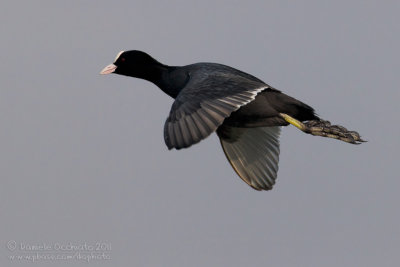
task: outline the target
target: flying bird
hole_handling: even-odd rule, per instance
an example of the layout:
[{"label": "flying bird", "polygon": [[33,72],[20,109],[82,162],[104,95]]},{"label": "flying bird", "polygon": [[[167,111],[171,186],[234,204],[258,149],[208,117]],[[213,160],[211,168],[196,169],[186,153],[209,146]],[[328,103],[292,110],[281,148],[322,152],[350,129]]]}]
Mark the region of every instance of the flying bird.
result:
[{"label": "flying bird", "polygon": [[105,74],[113,73],[142,79],[152,82],[168,95],[175,99],[164,127],[164,139],[168,149],[178,149],[187,148],[199,142],[215,132],[218,136],[227,159],[240,178],[255,190],[271,190],[277,177],[280,148],[279,143],[280,128],[290,124],[308,134],[338,139],[353,144],[359,144],[364,141],[357,132],[348,130],[340,125],[331,125],[329,121],[323,120],[316,115],[312,107],[294,98],[287,95],[249,74],[225,65],[214,63],[199,63],[183,66],[169,66],[161,63],[142,51],[119,51],[113,63],[105,67],[100,73]]}]

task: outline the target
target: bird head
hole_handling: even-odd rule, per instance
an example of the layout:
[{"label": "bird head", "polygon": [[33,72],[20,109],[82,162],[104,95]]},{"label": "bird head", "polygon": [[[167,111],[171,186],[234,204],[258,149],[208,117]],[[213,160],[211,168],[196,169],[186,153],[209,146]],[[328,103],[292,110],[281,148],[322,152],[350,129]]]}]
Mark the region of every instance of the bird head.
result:
[{"label": "bird head", "polygon": [[118,53],[113,63],[105,67],[99,74],[108,74],[112,73],[134,77],[138,78],[147,79],[147,76],[156,70],[160,66],[164,66],[149,55],[141,51],[135,50],[130,51],[122,51]]}]

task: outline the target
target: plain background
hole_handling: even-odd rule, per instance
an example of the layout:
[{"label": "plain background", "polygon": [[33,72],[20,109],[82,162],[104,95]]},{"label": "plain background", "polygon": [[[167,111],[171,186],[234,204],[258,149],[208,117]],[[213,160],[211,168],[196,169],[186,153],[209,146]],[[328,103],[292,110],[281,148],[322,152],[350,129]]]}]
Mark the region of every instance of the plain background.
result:
[{"label": "plain background", "polygon": [[[1,41],[0,46],[0,169],[0,211],[0,266],[345,266],[398,266],[400,250],[399,139],[400,1],[93,1],[3,1],[0,10]],[[239,179],[226,160],[215,135],[186,150],[168,151],[163,140],[163,126],[173,100],[147,81],[114,75],[100,76],[100,69],[112,62],[119,50],[143,49],[164,64],[181,65],[204,61],[223,63],[253,74],[273,86],[313,106],[321,117],[359,132],[370,142],[357,146],[334,140],[306,135],[291,126],[282,130],[280,165],[276,187],[270,192],[256,192]],[[10,261],[9,256],[30,253],[21,251],[20,244],[85,244],[100,242],[111,243],[110,259],[87,262],[76,260],[44,260],[33,263],[22,260]],[[6,245],[13,240],[18,247],[12,251]]]}]

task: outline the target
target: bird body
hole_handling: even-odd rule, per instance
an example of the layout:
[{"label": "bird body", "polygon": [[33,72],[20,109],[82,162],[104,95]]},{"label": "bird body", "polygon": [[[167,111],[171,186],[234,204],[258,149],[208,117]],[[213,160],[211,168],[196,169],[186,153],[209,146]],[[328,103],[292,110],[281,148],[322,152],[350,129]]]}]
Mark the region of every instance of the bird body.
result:
[{"label": "bird body", "polygon": [[293,98],[270,86],[254,76],[225,65],[214,63],[197,63],[180,67],[164,65],[142,51],[120,51],[114,62],[103,69],[101,74],[114,73],[148,80],[156,85],[167,94],[175,99],[164,127],[164,139],[169,149],[177,149],[186,148],[201,141],[215,131],[220,140],[227,159],[237,173],[248,185],[257,190],[269,190],[274,185],[278,170],[280,126],[292,124],[307,133],[339,139],[351,143],[355,143],[363,141],[356,132],[347,131],[344,127],[333,125],[315,115],[313,108]]}]

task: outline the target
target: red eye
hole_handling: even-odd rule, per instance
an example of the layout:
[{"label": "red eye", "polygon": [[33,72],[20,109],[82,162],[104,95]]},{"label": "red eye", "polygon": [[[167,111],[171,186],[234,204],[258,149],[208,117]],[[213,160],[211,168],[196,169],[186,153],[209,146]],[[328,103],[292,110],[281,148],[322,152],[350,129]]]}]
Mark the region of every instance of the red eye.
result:
[{"label": "red eye", "polygon": [[125,58],[122,58],[120,59],[122,63],[123,62],[125,61]]}]

